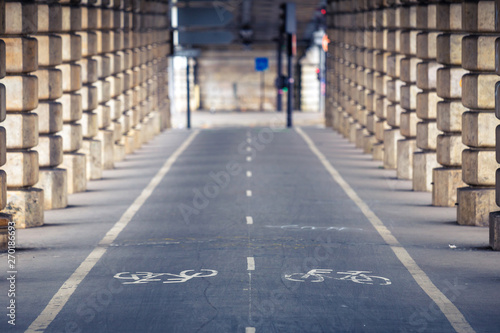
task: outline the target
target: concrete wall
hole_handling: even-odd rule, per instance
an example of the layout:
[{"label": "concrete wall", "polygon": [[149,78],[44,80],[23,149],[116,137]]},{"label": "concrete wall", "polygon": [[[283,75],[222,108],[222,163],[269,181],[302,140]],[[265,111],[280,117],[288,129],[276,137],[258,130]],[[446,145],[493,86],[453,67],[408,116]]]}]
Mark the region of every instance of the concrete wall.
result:
[{"label": "concrete wall", "polygon": [[[495,116],[495,83],[500,80],[497,75],[499,66],[495,62],[499,23],[495,21],[495,13],[499,10],[495,1],[433,2],[364,0],[360,1],[329,1],[329,36],[332,41],[328,58],[329,96],[326,115],[327,123],[376,159],[383,161],[385,168],[397,170],[397,178],[412,180],[413,190],[433,192],[432,204],[436,206],[457,206],[457,222],[462,225],[489,226],[489,213],[498,209],[499,199],[495,204],[495,174],[500,157],[495,158],[495,127],[500,123]],[[492,244],[499,244],[500,231],[493,232],[500,224],[491,222]]]},{"label": "concrete wall", "polygon": [[85,191],[88,180],[101,178],[102,170],[113,168],[114,162],[120,160],[169,126],[169,105],[167,96],[168,36],[168,1],[109,0],[81,1],[8,1],[1,4],[0,19],[5,23],[0,29],[0,126],[0,182],[0,207],[4,213],[0,215],[0,247],[5,246],[5,225],[11,218],[18,228],[41,226],[44,220],[44,210],[66,207],[68,194]]},{"label": "concrete wall", "polygon": [[[267,57],[269,60],[269,69],[265,74],[265,95],[264,99],[263,110],[272,111],[276,109],[276,90],[274,85],[276,77],[276,51],[227,51],[225,52],[205,52],[198,61],[199,67],[199,80],[201,95],[201,101],[203,109],[209,110],[222,111],[227,110],[232,111],[236,110],[247,111],[262,111],[260,106],[261,82],[261,73],[255,71],[255,57]],[[285,58],[283,64],[285,64]]]}]

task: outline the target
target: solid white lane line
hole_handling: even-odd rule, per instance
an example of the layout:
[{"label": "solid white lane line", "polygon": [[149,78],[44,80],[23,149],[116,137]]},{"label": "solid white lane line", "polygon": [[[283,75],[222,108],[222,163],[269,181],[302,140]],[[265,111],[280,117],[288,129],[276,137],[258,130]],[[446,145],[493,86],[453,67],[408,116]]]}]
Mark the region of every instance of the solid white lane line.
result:
[{"label": "solid white lane line", "polygon": [[252,191],[251,190],[247,190],[246,193],[247,197],[252,197]]},{"label": "solid white lane line", "polygon": [[251,162],[252,161],[252,157],[249,156],[246,158],[247,162]]},{"label": "solid white lane line", "polygon": [[460,333],[471,333],[475,332],[463,315],[455,305],[437,288],[426,274],[417,264],[407,251],[384,224],[361,198],[357,194],[352,188],[319,150],[307,134],[300,128],[295,128],[297,133],[302,137],[309,147],[311,151],[315,154],[332,177],[342,188],[349,197],[360,209],[372,225],[384,240],[390,247],[400,261],[410,273],[417,283],[441,310],[455,330]]},{"label": "solid white lane line", "polygon": [[247,257],[247,270],[250,271],[254,271],[255,269],[255,262],[254,257]]},{"label": "solid white lane line", "polygon": [[167,160],[162,167],[142,192],[114,225],[106,234],[95,248],[73,273],[64,283],[41,313],[32,323],[25,332],[39,332],[45,330],[60,312],[79,285],[106,252],[108,248],[128,224],[134,216],[148,199],[164,177],[169,171],[178,158],[187,148],[199,133],[199,131],[194,131],[187,139]]},{"label": "solid white lane line", "polygon": [[246,174],[246,175],[248,178],[252,177],[252,172],[251,171],[247,171]]},{"label": "solid white lane line", "polygon": [[246,327],[245,333],[255,333],[256,331],[257,330],[253,327]]},{"label": "solid white lane line", "polygon": [[251,216],[247,216],[246,219],[248,225],[252,225],[253,223],[253,218]]}]

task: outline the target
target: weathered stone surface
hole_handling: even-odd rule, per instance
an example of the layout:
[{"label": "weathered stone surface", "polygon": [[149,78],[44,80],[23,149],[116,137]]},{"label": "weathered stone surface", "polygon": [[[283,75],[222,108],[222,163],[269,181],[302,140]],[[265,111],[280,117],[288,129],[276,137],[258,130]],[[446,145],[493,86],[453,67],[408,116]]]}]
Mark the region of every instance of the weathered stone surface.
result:
[{"label": "weathered stone surface", "polygon": [[76,63],[65,63],[56,67],[62,72],[62,78],[63,83],[62,88],[65,93],[75,92],[82,87],[81,70],[81,66]]},{"label": "weathered stone surface", "polygon": [[436,62],[421,62],[417,64],[417,87],[421,89],[426,90],[436,89],[437,85],[437,71],[442,65]]},{"label": "weathered stone surface", "polygon": [[38,41],[38,66],[48,67],[49,66],[56,66],[62,64],[62,40],[60,36],[56,35],[38,35],[33,37]]},{"label": "weathered stone surface", "polygon": [[457,202],[457,188],[467,185],[462,181],[462,172],[461,168],[434,168],[433,171],[433,179],[432,204],[433,206],[450,207],[454,207]]},{"label": "weathered stone surface", "polygon": [[397,144],[398,140],[403,139],[403,137],[400,133],[399,129],[389,129],[384,131],[384,168],[389,169],[397,169]]},{"label": "weathered stone surface", "polygon": [[432,119],[436,119],[437,115],[437,106],[441,99],[437,94],[438,93],[431,91],[426,92],[421,92],[417,94],[417,100],[416,113],[418,118],[431,120]]},{"label": "weathered stone surface", "polygon": [[462,102],[465,107],[476,109],[488,109],[493,110],[495,107],[495,85],[499,78],[496,74],[465,74],[462,79],[463,94],[462,95]]},{"label": "weathered stone surface", "polygon": [[81,80],[83,84],[90,84],[95,82],[98,80],[97,73],[97,61],[91,58],[82,58],[78,63],[81,67]]},{"label": "weathered stone surface", "polygon": [[75,152],[81,148],[81,144],[83,137],[82,130],[82,126],[77,123],[67,123],[63,125],[63,130],[59,133],[63,138],[63,148],[64,152]]},{"label": "weathered stone surface", "polygon": [[6,181],[7,175],[5,171],[1,170],[0,171],[0,209],[3,210],[4,210],[7,204],[7,188]]},{"label": "weathered stone surface", "polygon": [[496,144],[494,133],[495,133],[496,126],[500,124],[500,120],[496,119],[494,112],[486,112],[468,111],[462,114],[462,125],[463,129],[462,134],[462,139],[464,144],[470,147],[485,148],[494,148]]},{"label": "weathered stone surface", "polygon": [[413,158],[413,183],[412,181],[414,191],[419,191],[432,192],[432,170],[440,166],[438,165],[435,152],[421,151],[419,152],[415,152]]},{"label": "weathered stone surface", "polygon": [[18,74],[31,72],[37,70],[38,66],[38,56],[37,39],[30,37],[1,37],[5,44],[5,50],[6,54],[5,63],[7,73]]},{"label": "weathered stone surface", "polygon": [[440,164],[446,166],[453,167],[457,167],[461,166],[462,162],[462,151],[467,148],[462,142],[462,137],[457,134],[440,134],[437,138],[437,159]]},{"label": "weathered stone surface", "polygon": [[437,38],[437,62],[442,64],[449,65],[455,65],[460,66],[462,63],[462,38],[467,34],[451,33],[453,34],[448,33],[444,34],[440,34]]},{"label": "weathered stone surface", "polygon": [[62,28],[62,7],[58,4],[38,4],[37,13],[38,33],[59,32]]},{"label": "weathered stone surface", "polygon": [[485,1],[469,2],[467,1],[462,4],[462,29],[469,31],[482,32],[491,32],[495,31],[495,1]]},{"label": "weathered stone surface", "polygon": [[44,193],[42,189],[32,187],[27,189],[9,189],[7,192],[7,205],[4,211],[9,214],[11,214],[14,221],[18,229],[42,226],[44,222]]},{"label": "weathered stone surface", "polygon": [[63,118],[64,122],[69,122],[76,121],[81,119],[82,113],[82,95],[78,93],[65,93],[58,101],[62,104]]},{"label": "weathered stone surface", "polygon": [[114,168],[114,142],[113,137],[114,133],[110,130],[99,130],[98,137],[102,143],[102,161],[104,170],[110,169]]},{"label": "weathered stone surface", "polygon": [[399,103],[397,104],[390,104],[387,108],[387,122],[389,126],[395,127],[399,127],[400,125],[400,116],[403,111],[404,113],[404,108],[403,110]]},{"label": "weathered stone surface", "polygon": [[68,188],[67,179],[67,170],[63,169],[55,168],[50,169],[41,169],[40,172],[39,181],[36,186],[43,189],[44,195],[44,210],[61,209],[67,207],[67,186]]},{"label": "weathered stone surface", "polygon": [[470,185],[481,186],[495,186],[495,171],[499,166],[495,158],[495,150],[484,150],[466,149],[462,152],[463,178],[464,182]]},{"label": "weathered stone surface", "polygon": [[63,163],[60,167],[67,170],[68,188],[68,194],[77,193],[85,191],[87,186],[86,169],[86,154],[70,153],[72,154],[64,154]]},{"label": "weathered stone surface", "polygon": [[413,159],[414,153],[416,149],[416,139],[405,139],[403,140],[399,140],[397,144],[398,157],[397,164],[397,179],[412,179],[413,175]]},{"label": "weathered stone surface", "polygon": [[401,87],[401,99],[400,103],[403,108],[409,110],[416,110],[417,104],[417,94],[419,91],[416,85],[412,84],[406,84]]},{"label": "weathered stone surface", "polygon": [[90,111],[86,111],[82,113],[82,118],[79,123],[82,125],[82,133],[83,137],[88,139],[97,136],[99,127],[98,126],[98,114],[94,112]]},{"label": "weathered stone surface", "polygon": [[62,163],[63,153],[63,146],[62,137],[58,135],[43,135],[39,137],[39,142],[38,146],[34,149],[39,153],[39,163],[40,167],[55,167]]},{"label": "weathered stone surface", "polygon": [[468,72],[463,69],[456,67],[446,67],[438,69],[437,75],[437,93],[439,97],[451,99],[462,98],[462,77]]},{"label": "weathered stone surface", "polygon": [[495,188],[484,188],[464,187],[457,190],[457,200],[458,204],[457,215],[457,221],[459,225],[482,226],[489,226],[489,213],[499,209],[495,202]]},{"label": "weathered stone surface", "polygon": [[406,57],[402,59],[401,58],[400,69],[400,79],[405,82],[408,83],[413,83],[417,81],[417,64],[422,61],[421,60],[415,57]]},{"label": "weathered stone surface", "polygon": [[7,152],[7,163],[1,168],[8,174],[7,185],[9,188],[33,186],[38,182],[38,152],[31,150],[25,150],[27,151]]},{"label": "weathered stone surface", "polygon": [[99,92],[97,87],[94,85],[84,85],[80,91],[80,93],[82,96],[82,109],[86,111],[93,110],[97,108],[98,104],[98,96]]},{"label": "weathered stone surface", "polygon": [[4,34],[12,35],[27,34],[33,34],[37,32],[38,23],[37,10],[37,5],[34,3],[28,3],[20,1],[18,2],[5,2],[5,20],[3,25],[2,23],[2,29]]},{"label": "weathered stone surface", "polygon": [[65,33],[57,35],[61,37],[62,43],[62,58],[63,62],[68,62],[77,61],[81,59],[82,55],[82,39],[79,35],[72,33]]},{"label": "weathered stone surface", "polygon": [[421,149],[428,150],[436,150],[437,146],[437,137],[439,133],[436,122],[431,120],[423,121],[417,123],[417,133],[416,137],[417,141],[417,147]]},{"label": "weathered stone surface", "polygon": [[92,180],[101,179],[102,177],[103,166],[102,161],[102,144],[100,140],[84,139],[81,151],[87,156],[87,168],[86,166],[87,174],[87,179]]},{"label": "weathered stone surface", "polygon": [[32,75],[20,75],[18,76],[7,76],[1,80],[1,83],[7,87],[5,101],[6,99],[6,111],[30,111],[34,109],[38,106],[38,80],[36,76]]},{"label": "weathered stone surface", "polygon": [[62,71],[58,69],[54,68],[48,68],[46,69],[40,69],[32,74],[37,75],[39,85],[38,88],[38,100],[53,100],[62,97],[63,91],[63,80]]},{"label": "weathered stone surface", "polygon": [[411,137],[415,137],[416,135],[416,125],[418,121],[418,119],[415,112],[403,112],[400,116],[400,122],[401,134],[406,137],[410,138]]},{"label": "weathered stone surface", "polygon": [[438,103],[437,110],[437,125],[439,130],[446,132],[460,132],[462,129],[462,114],[467,110],[460,101],[442,101]]},{"label": "weathered stone surface", "polygon": [[498,36],[488,36],[470,35],[462,38],[462,67],[472,71],[495,71],[495,41]]},{"label": "weathered stone surface", "polygon": [[26,112],[28,113],[11,113],[1,125],[9,130],[7,137],[6,145],[8,149],[28,149],[34,147],[38,144],[38,114]]}]

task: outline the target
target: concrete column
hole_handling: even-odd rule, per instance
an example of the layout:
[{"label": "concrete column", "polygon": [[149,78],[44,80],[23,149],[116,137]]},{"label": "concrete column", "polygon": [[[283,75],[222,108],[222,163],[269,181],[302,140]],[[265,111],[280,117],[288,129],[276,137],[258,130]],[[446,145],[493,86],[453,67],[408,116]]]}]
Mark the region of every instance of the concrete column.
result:
[{"label": "concrete column", "polygon": [[416,30],[417,14],[417,8],[414,4],[401,7],[399,16],[400,20],[400,25],[402,29],[400,39],[400,47],[401,53],[406,56],[400,61],[400,79],[405,83],[400,89],[400,105],[404,111],[400,116],[400,123],[401,135],[405,138],[398,141],[397,146],[398,155],[397,164],[397,177],[400,179],[413,179],[413,155],[416,149],[416,131],[417,117],[416,113],[418,88],[416,84],[417,80],[417,64],[420,60],[416,57],[417,35],[420,31]]},{"label": "concrete column", "polygon": [[495,84],[499,79],[495,72],[495,41],[497,35],[491,35],[495,30],[495,1],[479,1],[477,2],[464,2],[462,6],[462,29],[475,33],[462,38],[462,67],[470,72],[462,76],[462,104],[469,110],[462,114],[462,142],[468,147],[462,153],[462,179],[469,187],[458,188],[457,197],[458,201],[457,220],[460,225],[489,226],[489,213],[499,208],[495,202],[495,172],[498,167],[495,157],[495,127],[500,123],[495,116]]},{"label": "concrete column", "polygon": [[405,57],[401,52],[401,32],[399,15],[402,10],[398,7],[387,8],[387,22],[388,27],[387,38],[387,48],[390,53],[386,59],[387,75],[391,78],[387,83],[387,98],[389,102],[387,109],[387,123],[391,128],[384,130],[384,167],[388,169],[396,169],[398,160],[397,149],[398,140],[404,139],[400,132],[400,120],[403,110],[401,106],[401,88],[405,83],[400,79],[401,73],[400,66],[401,60]]},{"label": "concrete column", "polygon": [[83,142],[83,130],[81,122],[82,116],[82,106],[93,98],[92,91],[82,88],[82,68],[78,62],[82,57],[82,37],[76,33],[82,31],[82,13],[84,14],[82,7],[72,6],[65,3],[61,5],[62,13],[62,31],[59,35],[62,40],[62,47],[63,51],[62,64],[57,67],[63,74],[63,95],[59,100],[63,106],[63,130],[59,133],[63,138],[63,149],[64,153],[62,167],[66,169],[68,173],[68,194],[85,191],[87,186],[86,163],[86,155],[80,152]]},{"label": "concrete column", "polygon": [[[4,84],[0,83],[0,94],[3,96],[0,99],[0,123],[2,123],[0,127],[0,166],[3,166],[6,162],[6,155],[7,151],[6,140],[6,130],[3,123],[6,119],[6,108],[5,93],[6,89]],[[0,251],[3,251],[7,249],[8,237],[8,224],[12,219],[11,215],[4,213],[0,213]],[[7,204],[7,187],[6,174],[4,170],[0,170],[0,210],[4,210]],[[5,50],[6,46],[2,39],[0,41],[0,79],[4,78],[6,74],[6,61]]]},{"label": "concrete column", "polygon": [[437,139],[437,161],[441,167],[433,169],[433,181],[432,204],[436,206],[443,206],[454,207],[457,201],[457,188],[464,186],[462,179],[462,152],[465,147],[462,142],[462,115],[466,110],[461,102],[462,94],[461,78],[466,72],[462,67],[462,40],[465,35],[462,31],[462,4],[457,2],[452,4],[439,4],[437,8],[437,29],[444,32],[437,37],[437,62],[442,65],[437,70],[437,95],[442,99],[437,106],[437,127],[440,132]]},{"label": "concrete column", "polygon": [[[1,36],[5,46],[5,70],[7,75],[1,80],[0,92],[4,97],[0,99],[6,102],[5,107],[7,114],[4,125],[10,134],[5,137],[5,133],[3,133],[7,148],[6,163],[3,168],[7,174],[7,201],[6,212],[12,214],[18,228],[32,227],[42,225],[44,218],[44,194],[42,189],[34,187],[39,179],[39,164],[38,153],[34,148],[38,145],[39,137],[38,115],[33,112],[38,106],[38,80],[36,73],[38,66],[38,40],[30,36],[37,33],[38,21],[37,5],[33,3],[19,2],[5,2],[4,23],[2,27]],[[1,183],[5,178],[3,171],[0,175]]]},{"label": "concrete column", "polygon": [[417,65],[417,87],[422,90],[417,94],[416,113],[418,121],[416,131],[416,143],[418,150],[414,153],[413,160],[413,190],[432,192],[432,174],[434,168],[438,167],[436,152],[438,131],[436,119],[437,115],[437,104],[441,99],[437,94],[436,90],[437,84],[437,71],[440,66],[436,60],[437,54],[436,49],[436,45],[438,33],[436,29],[437,6],[435,3],[417,6],[417,28],[423,30],[416,36],[417,48],[417,58],[422,60]]},{"label": "concrete column", "polygon": [[59,4],[43,3],[38,3],[38,33],[35,37],[38,42],[38,69],[36,73],[39,85],[38,92],[39,105],[34,111],[38,115],[39,131],[39,145],[34,149],[38,151],[40,168],[38,186],[44,190],[44,209],[58,209],[67,207],[67,170],[59,167],[63,161],[63,137],[57,133],[63,130],[63,105],[58,99],[63,96],[63,71],[57,67],[62,65],[63,53],[63,42],[61,36],[57,35],[62,29],[62,9]]},{"label": "concrete column", "polygon": [[109,122],[109,113],[106,107],[102,107],[98,104],[99,96],[103,94],[101,87],[97,84],[99,76],[103,71],[103,67],[109,66],[109,62],[98,54],[99,43],[102,42],[102,36],[99,40],[98,30],[101,13],[98,11],[101,9],[93,6],[85,6],[81,8],[82,12],[82,25],[81,30],[76,33],[81,38],[82,44],[82,59],[78,62],[81,67],[81,73],[82,87],[81,91],[82,97],[82,116],[81,120],[83,140],[80,152],[86,155],[86,178],[89,180],[100,179],[102,176],[103,166],[102,159],[103,149],[98,130],[100,124]]}]

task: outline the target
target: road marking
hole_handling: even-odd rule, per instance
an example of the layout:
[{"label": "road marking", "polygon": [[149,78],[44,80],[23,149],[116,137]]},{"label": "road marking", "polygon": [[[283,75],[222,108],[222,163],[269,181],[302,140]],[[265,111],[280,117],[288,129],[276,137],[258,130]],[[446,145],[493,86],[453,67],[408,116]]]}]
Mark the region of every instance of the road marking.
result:
[{"label": "road marking", "polygon": [[248,178],[252,177],[252,172],[251,171],[247,171],[246,174],[246,175]]},{"label": "road marking", "polygon": [[246,150],[247,152],[251,152],[252,150],[252,148],[251,147],[247,147]]},{"label": "road marking", "polygon": [[124,229],[150,196],[164,177],[169,171],[178,158],[187,148],[199,133],[196,129],[185,141],[167,160],[162,167],[142,192],[114,225],[101,240],[95,248],[66,281],[52,298],[48,304],[38,317],[32,323],[25,332],[37,332],[44,331],[48,327],[65,305],[79,285],[105,253],[111,244]]},{"label": "road marking", "polygon": [[247,197],[252,197],[252,191],[251,190],[247,190],[246,193]]},{"label": "road marking", "polygon": [[457,333],[470,333],[475,332],[458,308],[437,288],[423,270],[417,264],[407,251],[384,224],[361,198],[357,194],[352,188],[319,150],[307,134],[300,128],[295,128],[296,132],[301,136],[311,150],[317,157],[332,177],[342,188],[351,200],[359,207],[362,212],[379,234],[390,247],[400,261],[410,273],[417,283],[439,308],[446,317]]},{"label": "road marking", "polygon": [[247,216],[246,219],[248,225],[252,225],[253,223],[253,218],[251,216]]},{"label": "road marking", "polygon": [[256,270],[255,269],[255,262],[254,257],[247,257],[247,270],[252,271]]},{"label": "road marking", "polygon": [[251,143],[252,141],[252,139],[251,138],[247,138],[247,143]]},{"label": "road marking", "polygon": [[[163,282],[164,284],[179,283],[183,283],[188,281],[194,278],[203,278],[216,276],[219,273],[215,270],[206,269],[202,269],[197,273],[193,270],[187,270],[183,271],[178,274],[166,273],[138,272],[137,273],[123,272],[115,274],[113,278],[132,281],[134,282],[124,282],[121,284],[146,284],[150,282]],[[159,277],[168,276],[168,278],[164,281]],[[206,272],[208,273],[201,273]]]},{"label": "road marking", "polygon": [[246,158],[247,162],[251,162],[252,161],[252,157],[249,156]]},{"label": "road marking", "polygon": [[257,330],[253,327],[246,327],[245,333],[255,333],[256,331]]}]

